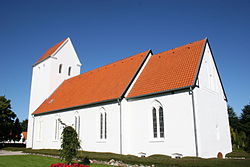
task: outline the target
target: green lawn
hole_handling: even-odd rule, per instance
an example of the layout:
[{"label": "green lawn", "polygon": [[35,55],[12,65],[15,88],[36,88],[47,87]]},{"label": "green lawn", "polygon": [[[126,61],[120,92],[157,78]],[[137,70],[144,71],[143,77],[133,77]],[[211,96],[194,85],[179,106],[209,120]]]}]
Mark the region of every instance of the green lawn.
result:
[{"label": "green lawn", "polygon": [[[234,152],[229,154],[228,153],[229,157],[243,157],[247,158],[242,160],[238,159],[206,159],[190,157],[185,157],[181,159],[172,159],[168,156],[162,155],[153,155],[148,157],[142,158],[130,155],[123,155],[111,153],[105,153],[91,152],[81,151],[80,154],[81,157],[87,157],[91,159],[106,161],[108,161],[112,159],[124,162],[124,163],[133,164],[138,164],[151,165],[153,164],[158,167],[250,167],[250,154],[243,151]],[[59,155],[59,151],[57,150],[51,150],[47,149],[35,150],[23,148],[15,148],[12,147],[8,148],[3,148],[6,150],[15,151],[19,150],[28,153],[40,154],[55,155]],[[48,161],[55,161],[55,159],[48,158],[47,162]],[[1,161],[2,161],[0,156],[0,167],[1,165]],[[53,162],[48,162],[48,164],[55,163]]]},{"label": "green lawn", "polygon": [[[13,155],[9,156],[0,156],[0,167],[50,167],[51,164],[61,162],[59,159],[47,157],[40,156],[34,155]],[[91,167],[112,167],[108,165],[104,165],[92,164]]]}]

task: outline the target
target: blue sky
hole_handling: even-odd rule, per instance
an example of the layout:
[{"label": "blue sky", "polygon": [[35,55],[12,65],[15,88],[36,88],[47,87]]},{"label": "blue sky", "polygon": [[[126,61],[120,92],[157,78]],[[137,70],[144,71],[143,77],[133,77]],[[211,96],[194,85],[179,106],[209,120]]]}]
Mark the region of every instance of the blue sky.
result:
[{"label": "blue sky", "polygon": [[249,51],[250,37],[250,1],[238,0],[240,1],[194,1],[190,0],[163,1],[154,0],[150,1],[142,0],[123,1],[119,0],[93,1],[74,0],[34,1],[14,1],[11,0],[7,1],[1,1],[0,10],[0,46],[1,50],[0,57],[1,76],[0,79],[0,95],[5,95],[7,98],[12,100],[12,106],[13,110],[21,120],[28,118],[28,110],[31,80],[32,70],[32,64],[41,57],[46,50],[67,37],[70,37],[82,63],[82,73],[148,49],[152,49],[154,53],[160,52],[186,44],[207,37],[210,42],[226,93],[228,97],[228,102],[239,115],[241,108],[250,102]]}]

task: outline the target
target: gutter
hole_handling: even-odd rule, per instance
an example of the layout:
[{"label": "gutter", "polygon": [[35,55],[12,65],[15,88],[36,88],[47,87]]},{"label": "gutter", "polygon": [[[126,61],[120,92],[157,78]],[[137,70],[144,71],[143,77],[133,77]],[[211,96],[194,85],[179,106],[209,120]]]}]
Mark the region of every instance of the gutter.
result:
[{"label": "gutter", "polygon": [[196,157],[198,157],[199,156],[198,147],[197,131],[196,119],[195,106],[194,98],[194,94],[193,89],[195,88],[190,87],[190,94],[192,97],[192,101],[193,115],[194,126],[194,130],[195,144]]},{"label": "gutter", "polygon": [[123,151],[122,146],[122,140],[123,142],[122,137],[122,109],[121,102],[123,98],[124,100],[125,95],[133,83],[135,79],[141,70],[143,66],[147,60],[150,54],[153,54],[151,50],[148,50],[147,54],[144,59],[139,66],[135,73],[131,79],[123,92],[120,97],[120,98],[117,99],[119,107],[120,123],[120,142],[119,140],[120,144],[120,153],[121,155]]},{"label": "gutter", "polygon": [[97,102],[90,103],[81,105],[79,105],[71,107],[64,108],[55,110],[45,111],[47,112],[37,113],[33,114],[34,112],[32,114],[35,116],[47,114],[53,114],[51,113],[61,112],[65,111],[72,110],[79,108],[83,108],[91,106],[100,104],[105,103],[111,102],[110,103],[115,101],[116,100],[118,99],[116,98],[114,99],[110,99]]},{"label": "gutter", "polygon": [[117,99],[119,108],[120,122],[120,154],[122,154],[122,112],[121,99]]}]

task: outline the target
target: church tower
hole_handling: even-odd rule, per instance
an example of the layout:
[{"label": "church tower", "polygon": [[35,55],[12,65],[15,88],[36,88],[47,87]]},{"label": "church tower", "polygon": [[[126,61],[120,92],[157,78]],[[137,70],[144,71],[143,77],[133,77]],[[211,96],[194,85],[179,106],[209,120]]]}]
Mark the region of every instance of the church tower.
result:
[{"label": "church tower", "polygon": [[81,64],[75,51],[70,38],[67,38],[52,47],[46,51],[44,55],[38,60],[37,60],[33,66],[32,73],[32,79],[30,97],[29,111],[28,122],[28,132],[27,143],[26,147],[31,149],[33,141],[33,118],[32,113],[54,92],[63,81],[67,79],[75,76],[80,74]]}]

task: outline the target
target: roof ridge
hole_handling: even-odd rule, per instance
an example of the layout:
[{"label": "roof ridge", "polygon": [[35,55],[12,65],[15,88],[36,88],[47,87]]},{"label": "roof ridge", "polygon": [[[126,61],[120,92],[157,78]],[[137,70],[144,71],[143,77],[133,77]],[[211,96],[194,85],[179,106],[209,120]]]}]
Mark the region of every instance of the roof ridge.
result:
[{"label": "roof ridge", "polygon": [[108,66],[110,66],[123,61],[139,55],[141,54],[142,56],[145,52],[146,53],[150,52],[150,49],[147,50],[143,52],[141,52],[131,56],[118,60],[112,63],[107,64],[103,66],[95,68],[95,69],[90,70],[78,75],[65,80],[66,81],[70,80],[74,78],[82,77],[83,75],[87,75],[91,73],[91,72],[95,72],[99,70]]},{"label": "roof ridge", "polygon": [[204,40],[205,41],[209,38],[205,38],[200,40],[199,40],[188,43],[174,48],[167,50],[154,54],[154,56],[167,52],[176,50],[177,49],[185,48],[185,46],[199,42],[203,41]]}]

